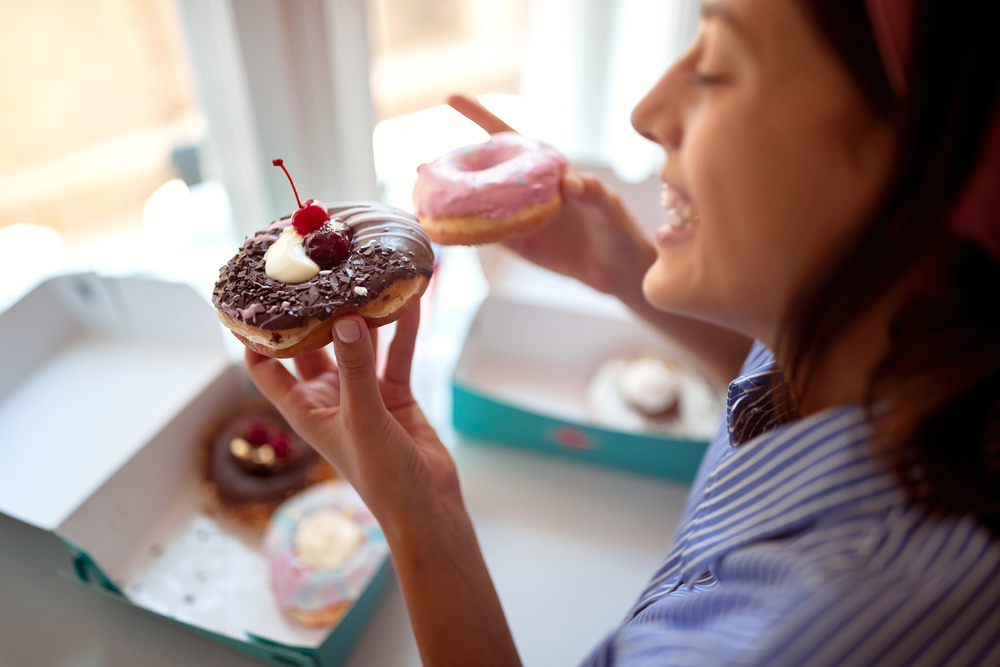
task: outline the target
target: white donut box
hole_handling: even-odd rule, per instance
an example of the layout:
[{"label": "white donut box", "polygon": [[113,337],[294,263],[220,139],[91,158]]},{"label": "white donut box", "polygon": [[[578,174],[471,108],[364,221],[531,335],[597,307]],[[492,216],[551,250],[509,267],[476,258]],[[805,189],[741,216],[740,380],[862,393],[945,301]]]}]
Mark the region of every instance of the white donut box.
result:
[{"label": "white donut box", "polygon": [[[187,285],[150,280],[81,274],[56,277],[41,284],[0,316],[0,462],[0,567],[4,567],[3,551],[30,542],[44,566],[38,586],[49,589],[44,577],[61,577],[174,623],[253,656],[265,664],[330,667],[344,663],[391,580],[391,565],[387,555],[350,611],[335,628],[314,630],[296,625],[281,614],[269,585],[266,559],[259,549],[259,538],[212,511],[201,491],[197,447],[223,410],[257,394],[241,368],[228,361],[213,308]],[[19,577],[19,573],[3,572],[2,577]],[[31,585],[27,573],[21,585]]]},{"label": "white donut box", "polygon": [[[472,323],[452,379],[453,420],[456,431],[468,441],[496,445],[683,482],[691,482],[722,417],[724,400],[718,388],[711,388],[687,354],[613,298],[528,263],[497,245],[478,248],[489,291]],[[674,360],[686,370],[681,423],[663,430],[647,428],[637,415],[625,415],[622,420],[595,419],[594,379],[609,360],[650,356]],[[623,183],[605,166],[581,166],[616,188],[651,233],[666,214],[656,206],[660,185],[655,178],[639,184]],[[685,400],[697,395],[698,409],[686,411]]]}]

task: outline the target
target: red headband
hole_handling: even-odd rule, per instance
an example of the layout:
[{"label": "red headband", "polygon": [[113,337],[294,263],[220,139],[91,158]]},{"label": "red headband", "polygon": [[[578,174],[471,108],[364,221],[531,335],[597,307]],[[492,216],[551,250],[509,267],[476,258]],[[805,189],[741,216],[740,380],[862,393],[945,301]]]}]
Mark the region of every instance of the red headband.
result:
[{"label": "red headband", "polygon": [[[958,236],[973,241],[985,249],[995,260],[1000,261],[1000,115],[993,120],[980,161],[952,213],[949,229]],[[908,89],[906,73],[910,55],[917,0],[865,0],[877,42],[890,83],[898,95],[905,96]]]}]

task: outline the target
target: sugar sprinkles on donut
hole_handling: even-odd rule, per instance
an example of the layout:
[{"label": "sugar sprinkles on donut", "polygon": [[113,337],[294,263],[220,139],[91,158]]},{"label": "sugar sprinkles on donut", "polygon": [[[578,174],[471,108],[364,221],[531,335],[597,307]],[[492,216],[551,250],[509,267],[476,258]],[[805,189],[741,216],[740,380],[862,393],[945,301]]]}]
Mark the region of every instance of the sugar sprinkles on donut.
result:
[{"label": "sugar sprinkles on donut", "polygon": [[[273,357],[291,357],[323,347],[331,342],[331,326],[321,326],[335,316],[354,313],[363,317],[371,328],[395,321],[416,304],[428,285],[433,269],[433,254],[427,234],[413,216],[401,210],[374,203],[324,204],[314,200],[299,203],[299,209],[247,238],[238,253],[222,268],[212,296],[218,317],[240,341],[258,353]],[[275,165],[284,168],[282,160],[274,160]]]},{"label": "sugar sprinkles on donut", "polygon": [[418,178],[413,195],[419,219],[432,241],[445,245],[472,245],[498,241],[512,233],[528,231],[547,222],[559,212],[563,204],[559,182],[569,162],[561,153],[549,145],[514,132],[498,132],[484,143],[456,149],[418,168]]}]

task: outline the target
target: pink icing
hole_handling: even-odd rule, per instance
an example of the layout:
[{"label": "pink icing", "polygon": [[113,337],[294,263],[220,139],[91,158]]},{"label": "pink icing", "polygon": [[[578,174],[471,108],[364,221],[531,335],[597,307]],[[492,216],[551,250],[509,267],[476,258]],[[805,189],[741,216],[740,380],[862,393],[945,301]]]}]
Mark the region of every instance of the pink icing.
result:
[{"label": "pink icing", "polygon": [[[344,602],[353,602],[361,595],[387,555],[388,549],[384,536],[373,516],[353,490],[344,482],[317,485],[295,496],[279,508],[271,518],[262,543],[268,557],[271,583],[279,605],[282,609],[295,608],[307,611],[320,611]],[[300,522],[311,513],[323,510],[341,511],[346,518],[352,519],[361,532],[360,540],[345,561],[332,568],[314,569],[301,559],[297,552],[295,541]]]},{"label": "pink icing", "polygon": [[312,578],[312,572],[298,561],[291,552],[278,554],[270,559],[269,566],[272,584],[279,601],[283,604],[301,590],[308,586]]},{"label": "pink icing", "polygon": [[257,315],[265,312],[265,307],[260,303],[254,303],[247,308],[243,309],[237,309],[241,317],[245,320],[251,319]]},{"label": "pink icing", "polygon": [[511,215],[524,206],[549,200],[558,192],[561,176],[568,163],[565,157],[549,145],[513,132],[495,133],[487,142],[457,149],[443,155],[432,162],[418,167],[418,178],[413,194],[415,208],[419,214],[432,218],[456,215],[479,215],[489,218],[501,218]]}]

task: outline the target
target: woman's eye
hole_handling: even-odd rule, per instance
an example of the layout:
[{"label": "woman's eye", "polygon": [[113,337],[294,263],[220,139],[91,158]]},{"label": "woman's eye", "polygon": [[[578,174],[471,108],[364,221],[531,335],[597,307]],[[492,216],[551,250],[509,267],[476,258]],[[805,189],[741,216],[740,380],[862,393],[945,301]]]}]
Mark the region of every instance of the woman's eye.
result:
[{"label": "woman's eye", "polygon": [[721,74],[705,74],[697,72],[690,72],[686,75],[690,84],[700,86],[708,86],[720,84],[725,82],[725,76]]}]

